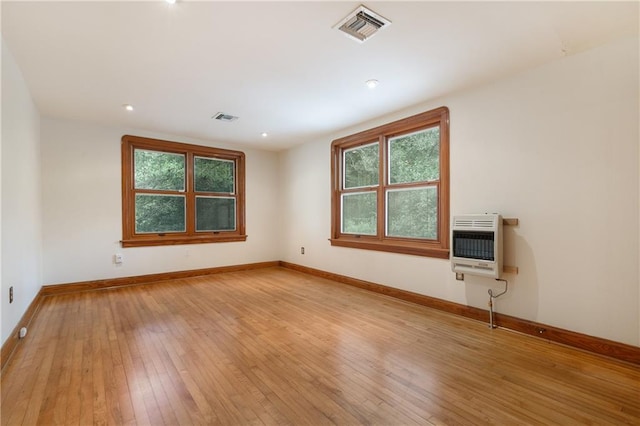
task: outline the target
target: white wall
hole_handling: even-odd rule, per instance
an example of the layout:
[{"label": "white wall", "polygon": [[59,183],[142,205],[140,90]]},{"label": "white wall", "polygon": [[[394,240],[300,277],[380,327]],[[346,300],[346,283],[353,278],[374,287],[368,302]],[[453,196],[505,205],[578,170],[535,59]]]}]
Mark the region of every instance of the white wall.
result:
[{"label": "white wall", "polygon": [[[47,118],[41,122],[19,70],[2,43],[2,290],[0,294],[3,343],[42,284],[52,284],[274,260],[280,259],[486,309],[488,287],[500,287],[492,281],[468,276],[464,283],[455,281],[448,261],[330,246],[330,144],[333,139],[443,105],[451,110],[451,209],[453,213],[497,211],[508,217],[520,217],[521,226],[506,229],[506,263],[520,267],[520,275],[508,277],[512,289],[496,303],[497,310],[514,316],[635,345],[640,344],[640,217],[638,39],[625,39],[566,58],[491,85],[459,93],[357,126],[279,154],[247,149],[247,243],[233,243],[121,249],[120,137],[129,134],[238,149],[223,143]],[[112,257],[117,251],[126,257],[123,266],[114,266]],[[8,306],[8,285],[14,285],[17,301]],[[42,174],[42,200],[40,205],[39,170]],[[37,155],[41,138],[41,170]],[[300,246],[306,246],[306,255],[300,255]]]},{"label": "white wall", "polygon": [[[2,85],[1,180],[1,280],[0,301],[2,326],[1,331],[2,342],[6,341],[13,329],[37,294],[42,284],[41,190],[40,185],[40,118],[19,68],[10,52],[2,39]],[[14,289],[14,302],[9,304],[9,289],[12,285]]]},{"label": "white wall", "polygon": [[[638,38],[628,38],[548,64],[491,85],[461,92],[346,130],[280,154],[284,233],[283,260],[486,309],[488,298],[486,289],[502,287],[491,280],[467,276],[465,282],[455,281],[448,261],[330,246],[330,144],[333,139],[443,105],[450,108],[451,121],[451,213],[497,212],[520,219],[521,226],[505,228],[506,264],[520,267],[519,275],[508,275],[510,291],[496,302],[497,312],[634,345],[640,345],[639,242],[639,135]],[[299,246],[305,246],[306,254],[301,256]]]},{"label": "white wall", "polygon": [[[43,118],[42,127],[43,221],[44,285],[195,269],[267,261],[279,260],[280,244],[278,207],[279,203],[277,157],[275,153],[252,150],[213,141],[205,141],[132,129],[99,126],[80,122]],[[246,155],[246,220],[248,240],[244,242],[132,248],[121,249],[119,242],[122,237],[121,182],[121,136],[129,134],[181,142],[243,150]],[[123,265],[114,265],[113,258],[114,253],[122,253],[124,257]]]}]

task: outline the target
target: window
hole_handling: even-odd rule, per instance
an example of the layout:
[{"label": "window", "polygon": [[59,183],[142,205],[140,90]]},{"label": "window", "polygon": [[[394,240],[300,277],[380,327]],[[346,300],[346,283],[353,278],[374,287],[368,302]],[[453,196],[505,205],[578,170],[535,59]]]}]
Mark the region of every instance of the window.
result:
[{"label": "window", "polygon": [[449,113],[447,108],[443,107],[333,141],[332,146],[332,245],[443,258],[449,258]]},{"label": "window", "polygon": [[123,247],[223,242],[246,240],[244,205],[244,153],[240,152],[125,135],[122,139],[122,163]]}]

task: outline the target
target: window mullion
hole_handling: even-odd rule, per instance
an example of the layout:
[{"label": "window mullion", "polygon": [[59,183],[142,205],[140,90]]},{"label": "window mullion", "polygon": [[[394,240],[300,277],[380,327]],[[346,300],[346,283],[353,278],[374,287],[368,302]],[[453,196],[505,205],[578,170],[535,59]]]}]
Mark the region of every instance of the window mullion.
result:
[{"label": "window mullion", "polygon": [[135,194],[147,194],[154,195],[152,194],[165,195],[178,195],[182,196],[186,195],[184,191],[165,190],[145,189],[138,189],[132,188],[132,193],[135,197]]},{"label": "window mullion", "polygon": [[245,161],[244,157],[238,157],[234,159],[235,163],[235,171],[236,175],[235,188],[237,208],[237,231],[244,235],[246,231],[245,227],[246,225],[245,210],[244,206],[246,201],[245,196],[245,182],[244,178],[245,174]]},{"label": "window mullion", "polygon": [[[440,184],[440,180],[438,180],[435,185],[431,185],[436,187],[436,193],[438,198],[437,209],[437,215],[436,215],[439,225],[436,229],[436,240],[439,241],[442,239],[441,232],[442,227],[440,225],[442,220],[446,220],[443,217],[442,191],[442,187]],[[446,221],[448,221],[447,217]]]},{"label": "window mullion", "polygon": [[193,153],[189,152],[186,155],[186,174],[185,178],[186,180],[185,184],[186,194],[186,225],[187,235],[195,235],[195,202],[194,179],[194,165],[195,159]]},{"label": "window mullion", "polygon": [[378,193],[377,200],[378,201],[377,206],[377,234],[380,241],[384,240],[385,236],[386,220],[386,207],[385,190],[387,181],[386,170],[387,157],[386,153],[387,147],[386,137],[380,134],[378,143],[379,145],[379,183],[377,193]]}]

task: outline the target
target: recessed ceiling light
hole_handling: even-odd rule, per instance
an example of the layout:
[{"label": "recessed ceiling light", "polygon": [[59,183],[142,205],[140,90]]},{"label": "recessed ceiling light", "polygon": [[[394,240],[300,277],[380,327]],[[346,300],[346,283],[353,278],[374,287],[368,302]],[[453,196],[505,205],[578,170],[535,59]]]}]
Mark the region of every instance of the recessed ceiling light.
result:
[{"label": "recessed ceiling light", "polygon": [[165,0],[166,3],[171,4],[175,4],[176,2],[176,0]]},{"label": "recessed ceiling light", "polygon": [[266,138],[268,135],[268,133],[264,132],[260,134],[262,135],[261,136],[264,138]]},{"label": "recessed ceiling light", "polygon": [[132,105],[128,104],[124,104],[123,107],[128,111],[133,111],[134,109],[134,107]]},{"label": "recessed ceiling light", "polygon": [[369,79],[371,80],[367,80],[365,83],[369,89],[373,89],[377,87],[379,83],[379,81],[375,79]]}]

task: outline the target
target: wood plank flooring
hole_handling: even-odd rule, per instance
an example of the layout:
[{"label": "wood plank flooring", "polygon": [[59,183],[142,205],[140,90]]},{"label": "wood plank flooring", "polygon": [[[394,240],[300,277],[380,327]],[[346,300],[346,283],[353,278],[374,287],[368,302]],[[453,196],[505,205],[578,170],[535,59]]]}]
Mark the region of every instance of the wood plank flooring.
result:
[{"label": "wood plank flooring", "polygon": [[374,425],[583,424],[640,424],[640,367],[502,330],[491,330],[481,323],[282,268],[271,268],[198,277],[147,285],[47,297],[30,328],[27,340],[20,345],[1,376],[1,425],[97,424],[186,425],[191,424],[262,425],[370,424]]}]

